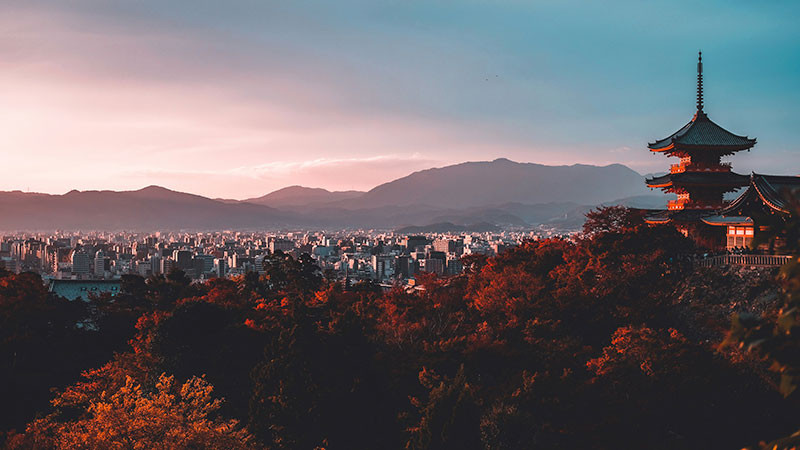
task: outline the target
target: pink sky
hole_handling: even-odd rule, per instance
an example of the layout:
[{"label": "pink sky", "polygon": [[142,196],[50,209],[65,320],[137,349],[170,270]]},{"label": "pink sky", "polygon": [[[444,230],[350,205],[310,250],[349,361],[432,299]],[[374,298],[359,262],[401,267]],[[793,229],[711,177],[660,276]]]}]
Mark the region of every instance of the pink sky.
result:
[{"label": "pink sky", "polygon": [[[669,162],[648,155],[644,145],[682,125],[682,118],[670,124],[651,121],[646,131],[627,123],[637,115],[620,113],[601,123],[605,111],[595,111],[587,118],[576,115],[589,100],[551,82],[509,77],[504,73],[529,70],[501,52],[500,46],[459,34],[456,42],[441,38],[440,31],[409,33],[389,27],[353,34],[352,27],[330,30],[333,25],[309,19],[319,36],[329,33],[355,49],[338,54],[314,35],[305,44],[296,37],[302,34],[293,23],[281,28],[281,16],[262,28],[276,33],[250,36],[235,27],[213,26],[180,17],[110,14],[100,3],[84,2],[76,10],[11,3],[0,7],[0,150],[5,169],[0,180],[0,189],[61,193],[74,189],[137,189],[152,184],[213,197],[248,199],[288,185],[365,190],[417,170],[471,160],[491,160],[499,157],[546,164],[626,164],[643,173],[662,170]],[[599,144],[576,136],[575,129],[589,135],[617,128],[620,137],[604,137]],[[388,49],[387,61],[408,59],[417,63],[385,66],[380,56]],[[536,110],[536,121],[513,117],[515,112]],[[781,149],[769,157],[780,164]]]},{"label": "pink sky", "polygon": [[[122,27],[95,22],[67,13],[20,8],[0,16],[0,140],[5,165],[15,168],[1,178],[0,189],[61,193],[74,189],[135,189],[152,184],[214,197],[247,198],[295,184],[333,189],[367,189],[417,170],[469,160],[486,160],[531,150],[507,144],[489,128],[466,130],[443,117],[433,121],[398,113],[365,114],[350,106],[359,91],[310,61],[277,61],[253,66],[235,40],[222,42],[178,29],[167,32],[151,29],[144,37],[136,26]],[[536,162],[560,163],[558,152],[536,151]]]}]

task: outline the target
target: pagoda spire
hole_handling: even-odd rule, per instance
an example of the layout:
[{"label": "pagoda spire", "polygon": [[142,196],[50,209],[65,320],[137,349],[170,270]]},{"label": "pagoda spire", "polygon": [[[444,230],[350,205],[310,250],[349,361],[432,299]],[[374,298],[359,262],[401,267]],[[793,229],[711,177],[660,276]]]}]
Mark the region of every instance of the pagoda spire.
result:
[{"label": "pagoda spire", "polygon": [[700,50],[698,54],[697,75],[697,112],[703,112],[703,76],[702,53]]}]

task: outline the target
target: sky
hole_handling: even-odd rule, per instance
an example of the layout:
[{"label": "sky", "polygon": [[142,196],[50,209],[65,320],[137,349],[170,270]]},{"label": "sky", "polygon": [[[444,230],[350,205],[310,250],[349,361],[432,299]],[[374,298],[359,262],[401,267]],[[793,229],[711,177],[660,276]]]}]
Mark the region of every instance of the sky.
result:
[{"label": "sky", "polygon": [[244,199],[290,185],[364,190],[419,170],[462,162],[501,158],[545,164],[625,164],[643,174],[664,171],[672,161],[647,151],[646,144],[669,135],[690,120],[694,113],[697,50],[704,51],[705,110],[715,122],[733,132],[759,139],[753,151],[730,158],[738,173],[800,174],[800,1],[581,1],[461,0],[213,1],[201,0],[73,1],[2,0],[0,10],[0,189],[56,193],[90,189],[134,190],[153,184],[212,197]]}]

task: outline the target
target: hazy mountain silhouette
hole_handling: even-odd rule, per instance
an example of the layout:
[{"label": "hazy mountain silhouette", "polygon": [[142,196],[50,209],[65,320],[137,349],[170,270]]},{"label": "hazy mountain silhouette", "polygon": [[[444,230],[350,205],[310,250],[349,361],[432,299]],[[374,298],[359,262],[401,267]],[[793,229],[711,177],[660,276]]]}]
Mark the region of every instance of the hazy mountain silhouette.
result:
[{"label": "hazy mountain silhouette", "polygon": [[300,186],[289,186],[275,191],[260,197],[244,200],[244,202],[253,203],[277,208],[282,207],[307,206],[334,202],[342,200],[357,198],[365,193],[361,191],[330,191],[320,188],[311,188]]},{"label": "hazy mountain silhouette", "polygon": [[135,191],[71,191],[63,195],[10,192],[0,192],[0,230],[156,230],[272,229],[286,227],[318,227],[396,228],[405,226],[450,223],[458,227],[487,223],[504,227],[519,227],[547,223],[571,226],[582,221],[583,214],[597,204],[620,204],[649,208],[664,207],[665,197],[658,192],[654,195],[644,187],[642,176],[620,164],[602,167],[585,165],[551,166],[515,162],[501,159],[489,162],[472,162],[421,171],[381,185],[365,193],[354,191],[331,192],[324,189],[291,186],[257,198],[245,200],[213,199],[154,186]]},{"label": "hazy mountain silhouette", "polygon": [[470,162],[439,168],[427,169],[378,186],[357,198],[336,202],[337,206],[348,208],[363,208],[393,205],[399,206],[423,204],[436,207],[455,208],[464,208],[514,203],[532,204],[556,202],[572,202],[578,204],[596,204],[613,199],[645,194],[649,192],[644,184],[642,176],[624,165],[595,166],[578,164],[569,166],[551,166],[529,163],[518,163],[503,158],[488,162]]},{"label": "hazy mountain silhouette", "polygon": [[498,231],[499,228],[494,224],[485,222],[466,225],[458,225],[448,222],[443,222],[441,223],[436,223],[420,226],[409,226],[396,229],[395,232],[403,234],[436,233],[459,232],[491,232]]},{"label": "hazy mountain silhouette", "polygon": [[71,191],[63,195],[53,195],[18,192],[0,192],[0,230],[48,230],[55,229],[76,230],[138,230],[171,229],[208,230],[277,227],[309,222],[306,218],[301,219],[296,215],[264,206],[247,203],[226,203],[191,194],[177,192],[157,186],[152,186],[136,191]]}]

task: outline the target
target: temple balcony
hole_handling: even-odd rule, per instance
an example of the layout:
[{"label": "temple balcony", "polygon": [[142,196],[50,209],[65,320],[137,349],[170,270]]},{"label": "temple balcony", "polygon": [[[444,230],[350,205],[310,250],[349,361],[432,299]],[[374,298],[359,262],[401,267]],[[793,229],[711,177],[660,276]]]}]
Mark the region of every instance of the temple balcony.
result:
[{"label": "temple balcony", "polygon": [[676,200],[672,200],[668,201],[667,206],[669,210],[697,209],[706,209],[711,211],[715,210],[720,209],[724,207],[724,203],[709,203],[705,202],[693,201],[687,198],[680,198]]},{"label": "temple balcony", "polygon": [[677,200],[672,200],[668,201],[667,205],[669,210],[680,210],[684,209],[684,205],[688,202],[687,201],[683,199],[679,199]]},{"label": "temple balcony", "polygon": [[731,163],[725,163],[713,164],[691,163],[686,164],[684,163],[670,165],[670,173],[675,174],[675,173],[692,172],[731,172]]}]

